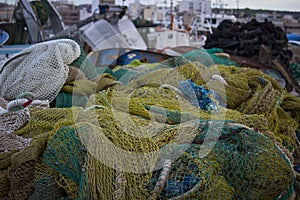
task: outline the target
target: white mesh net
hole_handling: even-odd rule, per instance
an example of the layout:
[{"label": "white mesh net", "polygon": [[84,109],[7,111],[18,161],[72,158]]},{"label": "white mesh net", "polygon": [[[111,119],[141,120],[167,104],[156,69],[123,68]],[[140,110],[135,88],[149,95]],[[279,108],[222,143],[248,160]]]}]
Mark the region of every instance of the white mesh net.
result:
[{"label": "white mesh net", "polygon": [[16,135],[12,133],[7,134],[0,131],[0,154],[15,150],[21,150],[30,145],[31,138],[24,138],[20,136]]},{"label": "white mesh net", "polygon": [[24,50],[5,62],[3,66],[0,66],[0,96],[8,100],[16,99],[21,94],[27,92],[32,92],[36,99],[53,101],[59,92],[66,80],[68,76],[69,67],[66,65],[70,64],[80,56],[80,47],[75,41],[68,39],[60,39],[37,44],[36,44]]},{"label": "white mesh net", "polygon": [[0,115],[0,133],[3,134],[8,134],[12,133],[17,130],[18,130],[22,127],[27,124],[30,118],[29,110],[27,108],[22,110],[12,112],[8,112],[1,114]]}]

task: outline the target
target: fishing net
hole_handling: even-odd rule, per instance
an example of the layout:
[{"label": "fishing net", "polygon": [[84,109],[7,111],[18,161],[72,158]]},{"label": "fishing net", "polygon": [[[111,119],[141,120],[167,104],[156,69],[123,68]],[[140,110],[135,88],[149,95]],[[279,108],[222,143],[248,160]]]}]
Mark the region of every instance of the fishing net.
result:
[{"label": "fishing net", "polygon": [[[104,74],[106,70],[100,71],[96,69],[93,65],[89,59],[87,59],[86,55],[82,47],[79,42],[78,42],[73,38],[69,38],[76,42],[80,48],[80,56],[69,65],[68,77],[65,82],[61,90],[57,95],[55,99],[52,103],[52,107],[61,108],[68,108],[73,106],[77,106],[84,107],[90,94],[95,92],[95,86],[96,88],[95,82],[98,86],[99,82],[99,74]],[[111,68],[107,71],[112,73]]]},{"label": "fishing net", "polygon": [[85,53],[81,44],[73,38],[70,38],[78,44],[80,48],[80,53],[79,57],[70,64],[70,66],[76,67],[76,68],[81,70],[83,72],[87,79],[91,80],[96,78],[98,74],[96,69],[94,65],[93,65],[89,59],[87,59],[86,53]]},{"label": "fishing net", "polygon": [[[58,172],[63,176],[70,180],[69,182],[76,183],[78,184],[81,180],[82,169],[85,159],[86,151],[84,147],[76,135],[74,129],[70,127],[61,127],[53,136],[48,142],[47,148],[46,148],[42,158],[42,162],[49,167],[54,170]],[[62,185],[66,190],[69,196],[76,196],[78,192],[78,185],[74,184],[68,184],[65,179],[66,183]]]},{"label": "fishing net", "polygon": [[[197,61],[193,62],[178,58],[164,63],[131,77],[127,85],[116,84],[111,87],[115,80],[109,75],[100,76],[98,80],[105,79],[105,88],[98,84],[101,90],[89,97],[85,108],[52,108],[44,110],[29,108],[30,116],[29,123],[13,133],[24,138],[33,138],[29,146],[18,152],[12,151],[0,156],[4,160],[10,156],[11,160],[2,166],[0,176],[5,177],[1,183],[1,192],[13,198],[41,199],[46,198],[95,199],[288,199],[294,194],[294,172],[292,168],[293,159],[291,155],[296,150],[295,132],[299,127],[300,100],[288,94],[275,80],[259,71],[255,70],[216,65],[208,67]],[[197,103],[215,103],[217,110],[202,109]],[[184,83],[184,87],[178,87],[180,83]],[[198,95],[192,94],[201,91]],[[203,99],[200,94],[205,94]],[[122,82],[122,77],[118,80]]]},{"label": "fishing net", "polygon": [[[159,197],[162,199],[274,199],[279,196],[283,199],[287,199],[292,194],[293,174],[290,170],[290,165],[284,155],[270,139],[261,134],[237,124],[225,124],[219,139],[212,150],[206,157],[202,158],[198,155],[201,150],[199,143],[203,142],[204,135],[207,131],[208,126],[208,122],[201,122],[199,128],[201,130],[194,140],[194,143],[188,146],[186,151],[177,160],[173,161],[169,169],[167,178],[164,181],[164,188],[161,187]],[[161,175],[161,170],[155,171],[148,187],[152,191]],[[275,159],[280,159],[279,163],[269,164]],[[278,182],[277,177],[285,177]],[[175,148],[187,148],[182,145]],[[263,169],[271,167],[271,171]],[[284,192],[275,191],[279,188]]]},{"label": "fishing net", "polygon": [[[214,147],[207,156],[201,157],[200,153],[210,122],[208,121],[189,121],[185,123],[186,127],[182,137],[190,137],[194,122],[196,126],[196,136],[191,144],[181,144],[168,146],[176,137],[180,125],[156,124],[149,126],[150,120],[116,110],[108,106],[109,98],[103,103],[98,103],[101,107],[80,113],[76,119],[76,126],[63,126],[54,133],[48,140],[42,159],[43,164],[36,166],[34,187],[39,189],[34,192],[32,197],[38,198],[44,195],[40,192],[47,188],[59,197],[66,195],[71,198],[93,199],[97,198],[114,199],[147,199],[155,197],[161,199],[171,198],[184,199],[230,199],[234,198],[243,199],[273,199],[280,196],[286,200],[293,191],[293,174],[290,163],[278,146],[269,138],[242,125],[237,124],[225,123],[219,139]],[[161,174],[161,168],[152,171],[158,163],[162,163],[172,154],[166,153],[141,157],[145,159],[134,160],[128,155],[132,152],[147,154],[160,150],[164,152],[174,152],[182,150],[182,155],[176,159],[172,160],[164,186],[160,189],[157,185]],[[128,170],[127,162],[131,163],[129,168],[150,167],[143,173],[135,173]],[[100,94],[95,97],[96,102],[105,101],[105,96]],[[129,126],[125,129],[120,128],[130,123],[130,119],[136,122],[135,126]],[[117,124],[116,116],[125,120],[124,124]],[[152,134],[151,138],[139,138],[135,136]],[[127,151],[126,155],[117,153],[119,148]],[[112,156],[112,163],[105,163],[104,159]],[[209,148],[210,143],[206,143],[204,147]],[[109,143],[114,143],[111,150]]]},{"label": "fishing net", "polygon": [[30,200],[43,199],[47,200],[60,199],[68,196],[67,195],[66,192],[60,187],[59,186],[55,180],[56,175],[57,177],[57,172],[56,172],[50,168],[41,163],[37,163],[35,167],[34,178],[34,191],[30,196],[28,199]]},{"label": "fishing net", "polygon": [[72,63],[80,54],[80,49],[78,44],[71,40],[65,39],[55,40],[33,45],[30,47],[17,54],[13,57],[6,61],[0,69],[0,96],[8,100],[16,99],[21,94],[27,92],[32,92],[36,99],[53,101],[64,84],[67,78],[69,69],[67,65]]},{"label": "fishing net", "polygon": [[296,62],[295,63],[291,63],[289,67],[291,71],[293,76],[296,81],[300,81],[300,63]]},{"label": "fishing net", "polygon": [[80,109],[74,108],[75,109],[59,108],[52,108],[50,109],[44,110],[34,109],[30,109],[30,115],[31,117],[29,121],[23,128],[18,130],[14,132],[14,134],[19,135],[26,138],[32,138],[40,134],[47,133],[55,132],[62,126],[66,126],[74,123],[74,118],[72,117],[76,117]]},{"label": "fishing net", "polygon": [[[126,103],[124,103],[129,101],[129,113],[134,115],[141,116],[147,119],[151,119],[151,117],[145,106],[146,105],[158,105],[163,108],[167,109],[167,118],[175,115],[169,115],[168,110],[171,114],[172,109],[174,114],[180,115],[184,113],[175,112],[183,109],[179,107],[178,99],[174,93],[169,90],[157,87],[160,82],[156,80],[162,80],[162,82],[172,84],[172,81],[177,76],[172,76],[173,74],[166,76],[162,70],[158,72],[153,72],[153,74],[149,74],[149,77],[140,77],[133,83],[137,89],[131,93],[130,98],[126,100],[126,95],[112,90],[111,94],[107,93],[105,98],[102,94],[96,95],[96,104],[111,106],[111,105],[116,109],[126,111]],[[272,94],[270,98],[265,101],[262,98],[258,103],[257,110],[254,112],[258,112],[259,115],[252,113],[248,113],[252,115],[247,115],[227,109],[226,112],[226,119],[238,122],[249,125],[257,129],[261,129],[264,133],[269,135],[270,137],[274,137],[273,133],[267,128],[272,121],[269,119],[269,115],[262,116],[261,113],[268,113],[272,107],[272,109],[277,109],[283,99],[281,99],[277,96],[273,95],[272,90],[274,93],[275,88],[281,91],[280,87],[274,82],[274,86],[270,91],[270,86],[273,82],[272,80],[268,81],[269,77],[265,81],[263,77],[267,77],[261,73],[253,72],[249,69],[249,73],[244,76],[244,80],[248,86],[250,92],[249,99],[254,102],[250,97],[258,99],[256,93],[258,92],[261,94]],[[249,185],[245,186],[240,186],[240,188],[231,188],[231,191],[239,190],[234,196],[237,198],[254,199],[266,195],[265,198],[267,199],[271,199],[276,197],[276,195],[284,198],[288,198],[292,192],[292,182],[290,182],[285,186],[287,193],[285,194],[270,192],[265,193],[254,188],[255,187],[259,188],[264,185],[268,185],[275,180],[269,180],[264,183],[263,180],[259,180],[264,184],[260,185],[253,184],[253,188],[252,188],[248,190],[254,190],[245,194],[242,192],[247,191]],[[290,144],[294,144],[293,135],[298,125],[291,117],[285,116],[281,109],[276,110],[279,121],[283,119],[289,119],[291,123],[287,123],[275,122],[274,127],[282,127],[282,129],[288,130],[289,136],[286,136],[287,142],[285,145]],[[240,165],[236,162],[245,162],[245,166],[249,167],[251,164],[248,162],[258,163],[256,168],[255,166],[252,170],[260,170],[264,167],[270,164],[265,165],[265,162],[259,162],[259,160],[265,160],[261,157],[255,158],[258,160],[246,162],[251,159],[244,154],[251,156],[251,151],[247,148],[247,152],[221,163],[224,165],[230,161],[235,163],[235,167]],[[198,198],[202,194],[207,196],[202,198],[206,199],[210,197],[224,199],[225,197],[232,198],[228,192],[230,189],[231,183],[227,184],[228,189],[223,194],[217,190],[219,192],[213,193],[209,193],[209,191],[202,192],[197,194],[193,194],[194,190],[191,193],[181,196],[177,199],[186,198],[192,198],[190,197]],[[170,182],[170,189],[174,196],[176,192],[184,194],[188,190],[181,189],[192,183],[191,182],[195,179],[188,177],[182,179],[182,184],[178,183],[178,180],[174,180],[173,185]],[[227,143],[221,146],[223,151],[219,150],[215,152],[216,155],[220,154],[221,158],[225,157],[232,158],[230,157],[236,154],[233,152],[238,152],[242,151],[240,147],[232,147]],[[249,133],[249,136],[241,137],[247,141],[252,139],[254,140],[247,145],[252,146],[249,144],[260,144],[264,149],[266,144],[265,139],[269,140],[268,138],[260,134],[255,133],[259,136],[254,136]],[[214,118],[213,114],[209,115],[207,113],[200,111],[195,112],[195,108],[190,105],[189,115],[193,115],[198,117],[202,119],[208,118]],[[277,147],[271,139],[268,143],[273,145],[272,149],[277,149],[277,153],[274,154],[275,157],[279,156],[280,158],[284,155]],[[218,181],[221,188],[226,188],[226,183],[220,183],[221,178],[217,177],[212,181],[214,186],[218,185]],[[166,135],[162,135],[158,141],[157,139],[157,144],[166,143],[168,140]],[[261,150],[259,148],[258,152],[266,152],[261,156],[269,156],[269,150]],[[250,171],[239,168],[239,172],[243,172],[247,171],[243,176],[244,177],[248,176],[246,174],[251,173]],[[263,76],[258,80],[256,76],[248,78],[249,74],[258,75],[256,74]],[[171,118],[170,119],[169,123],[178,123],[177,119]],[[290,171],[290,166],[289,165],[286,159],[284,159],[286,164],[286,170]],[[288,124],[292,129],[290,130],[283,127],[283,124]],[[127,120],[119,126],[123,127],[129,124]],[[288,179],[292,180],[293,174],[289,171],[289,178]],[[233,140],[238,141],[244,144],[239,137]],[[229,148],[225,156],[223,150],[224,149]],[[267,88],[264,91],[259,89],[263,86]],[[227,172],[231,174],[226,176],[233,177],[233,172]],[[184,163],[182,168],[185,169],[188,164]],[[278,138],[284,138],[284,135],[277,135]],[[223,71],[230,70],[234,70],[229,68],[224,68]],[[154,78],[158,83],[157,85],[153,84]],[[225,80],[231,85],[230,79]],[[167,77],[172,77],[172,80],[165,78]],[[173,168],[178,170],[178,165]],[[168,99],[168,102],[164,102],[164,99]],[[256,142],[256,140],[262,141],[262,143]],[[217,174],[214,170],[211,174]],[[242,184],[243,183],[236,183],[238,186]],[[265,170],[262,170],[262,174],[266,172]],[[274,98],[280,101],[274,101],[273,97]],[[278,169],[281,174],[282,169]],[[283,172],[282,176],[285,176],[285,172]],[[266,107],[259,108],[262,105]],[[165,196],[166,199],[171,197]],[[195,79],[195,81],[199,81],[199,79]],[[173,83],[179,82],[175,80]],[[112,96],[114,96],[114,100],[112,100]],[[234,142],[235,146],[238,142]],[[253,155],[257,155],[257,153],[253,153]],[[254,178],[250,178],[248,179],[254,180]],[[243,72],[238,72],[237,75]],[[249,85],[250,81],[253,84]],[[294,98],[294,103],[297,104]],[[252,150],[256,149],[257,145]],[[235,132],[231,130],[231,131],[227,130],[230,132]],[[179,172],[176,171],[177,176]],[[275,185],[274,189],[278,187]],[[183,104],[186,105],[188,108],[188,104]],[[188,70],[184,70],[185,73]],[[122,119],[128,119],[125,117]],[[139,124],[142,124],[139,120]],[[259,138],[263,136],[263,139]],[[256,156],[252,156],[253,159]],[[209,159],[213,159],[210,156]],[[273,178],[273,175],[269,176]],[[197,77],[195,73],[193,74]],[[160,110],[155,110],[158,112]],[[291,152],[293,149],[291,147]],[[269,160],[272,161],[272,158]],[[229,182],[233,180],[231,179]],[[212,162],[211,160],[208,161]]]},{"label": "fishing net", "polygon": [[[24,148],[29,145],[30,141],[31,140],[27,138],[23,138],[19,136],[12,134],[8,134],[0,133],[0,140],[1,138],[0,145],[1,143],[0,149],[0,153],[6,153],[11,151],[16,150],[18,151],[23,149]],[[0,160],[1,164],[3,163]]]},{"label": "fishing net", "polygon": [[116,80],[120,80],[122,77],[122,82],[127,84],[129,82],[124,80],[131,80],[129,79],[133,77],[138,73],[132,70],[128,69],[121,67],[123,68],[117,68],[117,66],[115,70],[114,68],[113,75],[116,79]]},{"label": "fishing net", "polygon": [[7,103],[8,103],[4,98],[0,98],[0,107],[4,109],[7,107]]},{"label": "fishing net", "polygon": [[90,96],[89,95],[95,92],[96,84],[90,80],[80,79],[81,80],[73,81],[69,82],[64,85],[61,91],[64,92],[70,93],[73,94],[86,95]]},{"label": "fishing net", "polygon": [[85,106],[87,101],[90,95],[99,91],[113,86],[117,84],[120,84],[120,82],[116,81],[114,77],[112,75],[105,73],[104,73],[100,75],[93,81],[85,79],[80,79],[76,78],[75,80],[68,82],[66,82],[61,90],[52,104],[56,106],[53,107],[60,108],[68,108],[74,106],[86,107]]},{"label": "fishing net", "polygon": [[28,123],[30,117],[28,109],[24,109],[22,110],[17,111],[2,113],[4,114],[0,114],[0,134],[7,134],[12,133],[17,130],[18,130]]},{"label": "fishing net", "polygon": [[[96,109],[98,127],[90,121],[94,112],[85,112],[79,116],[78,121],[89,121],[71,127],[63,127],[55,133],[49,141],[43,156],[43,162],[59,173],[55,179],[57,184],[64,182],[60,186],[67,192],[68,196],[94,199],[102,197],[108,199],[122,198],[129,199],[148,199],[154,197],[161,199],[171,198],[184,199],[230,199],[234,197],[240,199],[273,199],[280,196],[286,200],[293,191],[293,171],[288,160],[278,146],[269,138],[242,125],[226,123],[222,130],[220,138],[210,153],[202,158],[199,153],[210,123],[206,121],[196,122],[190,120],[187,124],[197,123],[197,133],[192,144],[179,144],[171,147],[171,151],[177,151],[183,149],[183,153],[179,158],[172,161],[165,184],[160,188],[155,187],[161,174],[161,170],[145,173],[136,173],[128,172],[124,162],[135,161],[129,159],[128,155],[114,155],[117,161],[113,167],[96,158],[103,158],[108,153],[110,157],[112,152],[107,150],[107,141],[114,142],[114,148],[121,148],[129,152],[150,152],[160,149],[164,151],[164,147],[173,140],[179,127],[173,125],[153,126],[149,129],[143,129],[133,134],[140,135],[145,134],[146,130],[151,131],[156,134],[153,138],[139,139],[126,134],[129,129],[138,130],[131,126],[123,132],[112,116],[112,112],[125,118],[128,113],[114,111],[108,107]],[[154,170],[154,164],[158,162],[164,163],[164,159],[171,154],[163,154],[163,157],[145,157]],[[147,125],[149,120],[133,115],[131,117],[138,124],[135,126]],[[86,154],[85,145],[95,147]],[[191,132],[185,131],[184,134],[187,138]],[[210,142],[204,146],[209,148]],[[139,165],[137,162],[130,165]]]},{"label": "fishing net", "polygon": [[210,49],[199,49],[183,54],[182,57],[194,62],[194,61],[198,61],[205,65],[206,66],[208,66],[216,64],[230,66],[234,66],[238,67],[238,64],[233,61],[229,60],[229,56],[226,55],[222,49],[218,48],[212,48]]},{"label": "fishing net", "polygon": [[88,100],[88,97],[84,95],[80,95],[69,93],[64,92],[60,92],[56,97],[56,98],[53,103],[53,106],[51,107],[60,108],[69,108],[73,106],[75,106],[84,107],[86,104]]},{"label": "fishing net", "polygon": [[[80,132],[79,137],[89,151],[85,167],[86,175],[86,179],[93,184],[88,184],[88,197],[92,199],[96,198],[119,199],[145,199],[145,193],[144,189],[151,174],[151,170],[154,165],[156,156],[150,153],[158,149],[153,139],[149,138],[137,137],[139,136],[143,136],[145,129],[138,129],[138,125],[134,126],[126,126],[133,131],[129,133],[121,128],[122,124],[117,124],[116,120],[114,120],[114,114],[123,119],[125,119],[129,117],[128,113],[126,113],[110,109],[108,106],[107,108],[88,111],[84,116],[80,116],[86,118],[89,116],[88,120],[83,120],[90,123],[80,123],[79,126],[89,126],[86,130]],[[134,116],[133,115],[134,120],[138,120],[142,123],[147,123],[147,121]],[[94,172],[90,171],[89,168],[95,168]],[[150,156],[143,156],[148,154]]]},{"label": "fishing net", "polygon": [[33,139],[28,147],[21,151],[12,155],[11,165],[8,170],[8,177],[10,184],[10,189],[8,195],[9,199],[25,199],[29,197],[33,191],[34,176],[34,172],[36,163],[39,158],[41,153],[45,147],[45,143],[48,136],[47,134],[42,134]]},{"label": "fishing net", "polygon": [[48,21],[50,15],[50,11],[49,6],[45,3],[41,1],[31,1],[30,4],[36,16],[39,20],[42,26],[43,25]]},{"label": "fishing net", "polygon": [[[83,94],[84,93],[78,94],[73,94],[71,90],[72,90],[72,86],[70,86],[70,83],[75,81],[76,80],[83,80],[88,81],[85,79],[91,80],[96,79],[99,73],[98,73],[96,69],[92,64],[86,57],[86,55],[82,47],[79,42],[75,39],[71,37],[66,37],[66,39],[71,40],[75,43],[80,47],[80,54],[77,58],[73,60],[73,62],[68,64],[68,69],[69,69],[67,78],[66,79],[61,87],[59,92],[55,97],[51,104],[51,107],[60,108],[68,108],[72,106],[77,106],[84,107],[87,101],[88,97]],[[64,91],[66,90],[60,90],[64,87],[62,86],[67,86],[67,92]],[[74,99],[74,101],[71,100]]]},{"label": "fishing net", "polygon": [[7,177],[8,173],[8,171],[6,168],[5,170],[1,170],[0,173],[0,198],[4,198],[8,193],[9,189],[9,181]]},{"label": "fishing net", "polygon": [[[53,177],[49,177],[51,173],[47,170],[42,171],[47,173],[40,177],[41,174],[35,174],[38,168],[35,167],[36,163],[40,163],[39,159],[45,148],[46,143],[49,134],[54,133],[62,126],[72,124],[74,121],[73,116],[76,116],[76,109],[71,110],[65,109],[52,109],[42,110],[33,108],[29,110],[30,114],[30,120],[24,127],[14,132],[15,135],[11,135],[10,137],[6,134],[2,143],[12,138],[6,146],[7,151],[0,153],[0,166],[1,170],[5,170],[9,167],[7,178],[10,184],[5,186],[9,188],[8,199],[25,199],[32,195],[33,200],[34,199],[41,195],[44,196],[45,192],[41,193],[42,188],[47,192],[52,186],[54,187],[52,195],[48,195],[48,197],[55,197],[65,191],[60,187],[56,186],[56,182],[53,182]],[[27,138],[33,138],[29,146],[27,145],[31,139],[25,139]],[[5,189],[1,184],[1,191]],[[35,192],[34,188],[40,190]],[[35,178],[33,177],[39,177],[42,179]],[[47,188],[42,187],[47,185]]]},{"label": "fishing net", "polygon": [[[265,120],[259,121],[257,117],[252,117],[251,122],[248,117],[247,125],[253,127],[263,127],[262,123],[267,126],[268,131],[263,132],[271,132],[275,135],[276,139],[292,152],[295,150],[295,131],[298,127],[299,121],[298,115],[299,109],[298,107],[299,99],[293,97],[286,92],[275,80],[268,76],[257,70],[231,67],[219,65],[208,68],[196,62],[194,63],[187,63],[174,69],[170,68],[164,68],[152,71],[150,73],[142,75],[129,83],[129,88],[138,88],[137,91],[144,86],[158,87],[164,84],[170,85],[177,87],[179,82],[185,78],[191,80],[198,85],[209,85],[209,89],[215,92],[215,98],[219,104],[227,106],[226,113],[226,119],[237,120],[242,113],[250,115],[261,115]],[[144,101],[150,101],[152,98],[152,105],[157,103],[162,104],[165,99],[168,101],[163,105],[164,109],[177,104],[170,98],[157,97],[152,92],[151,95],[147,96]],[[282,110],[280,106],[285,104],[288,99],[291,99],[294,103],[293,109],[289,108],[287,112]],[[226,82],[226,85],[222,82],[211,79],[212,75],[219,73]],[[192,108],[187,110],[190,115],[195,116],[195,110]],[[145,116],[146,110],[142,111],[133,114]],[[180,111],[179,106],[174,111]],[[235,113],[232,109],[239,111]],[[291,112],[292,116],[286,113]],[[225,88],[226,94],[222,88]],[[130,101],[134,101],[133,97]],[[158,101],[157,99],[163,99]]]},{"label": "fishing net", "polygon": [[69,68],[68,77],[66,80],[66,83],[71,82],[77,80],[86,79],[86,78],[84,74],[80,69],[70,66]]}]

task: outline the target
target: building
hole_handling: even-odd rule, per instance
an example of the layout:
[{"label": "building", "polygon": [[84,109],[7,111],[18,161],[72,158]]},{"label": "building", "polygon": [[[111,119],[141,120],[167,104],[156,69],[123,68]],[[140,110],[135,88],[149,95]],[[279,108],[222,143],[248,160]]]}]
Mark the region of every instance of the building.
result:
[{"label": "building", "polygon": [[90,1],[92,2],[92,12],[95,12],[98,8],[99,5],[115,5],[115,0],[94,0]]},{"label": "building", "polygon": [[286,33],[295,33],[300,34],[300,21],[296,19],[291,15],[285,15],[282,17],[283,27]]},{"label": "building", "polygon": [[143,15],[143,11],[144,5],[140,3],[140,1],[139,0],[135,0],[134,2],[129,4],[128,10],[128,14],[131,19],[136,19],[142,16]]},{"label": "building", "polygon": [[211,0],[186,0],[179,2],[179,12],[199,12],[205,14],[210,14],[211,12]]},{"label": "building", "polygon": [[80,13],[79,9],[76,8],[74,4],[67,1],[55,1],[51,2],[54,6],[61,16],[62,20],[64,24],[64,25],[69,26],[78,23],[78,22],[80,19]]},{"label": "building", "polygon": [[153,20],[154,16],[155,9],[156,9],[154,5],[149,5],[151,6],[147,6],[143,11],[143,18],[147,20]]},{"label": "building", "polygon": [[115,5],[115,0],[99,0],[99,4],[103,4],[106,5],[104,4],[109,5]]},{"label": "building", "polygon": [[12,20],[10,19],[12,19],[15,6],[14,5],[10,5],[6,3],[0,3],[0,21],[4,21],[8,22]]},{"label": "building", "polygon": [[163,22],[166,16],[165,17],[166,11],[167,10],[162,7],[156,7],[155,15],[154,16],[154,20],[156,21]]}]

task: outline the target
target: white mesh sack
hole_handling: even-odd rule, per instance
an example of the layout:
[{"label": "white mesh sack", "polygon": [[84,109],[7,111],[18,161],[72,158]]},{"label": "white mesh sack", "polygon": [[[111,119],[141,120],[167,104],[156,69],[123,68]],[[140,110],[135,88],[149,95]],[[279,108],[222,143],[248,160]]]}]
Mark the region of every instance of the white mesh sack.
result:
[{"label": "white mesh sack", "polygon": [[75,41],[68,39],[60,39],[58,40],[54,40],[33,45],[17,54],[5,62],[3,66],[0,66],[0,96],[7,100],[15,99],[21,94],[27,92],[32,92],[36,99],[53,101],[63,86],[68,76],[69,67],[66,65],[70,64],[80,56],[80,47]]}]

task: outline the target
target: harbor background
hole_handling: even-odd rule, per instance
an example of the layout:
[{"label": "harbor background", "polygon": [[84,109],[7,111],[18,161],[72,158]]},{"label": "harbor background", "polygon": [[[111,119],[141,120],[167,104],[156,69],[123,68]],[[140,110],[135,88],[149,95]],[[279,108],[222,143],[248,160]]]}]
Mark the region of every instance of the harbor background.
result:
[{"label": "harbor background", "polygon": [[[140,1],[129,1],[101,0],[100,4],[117,5],[122,5],[128,7],[127,13],[129,18],[133,20],[140,19],[148,22],[149,23],[170,24],[170,13],[174,14],[175,23],[182,27],[191,25],[194,17],[198,14],[211,15],[216,14],[227,15],[231,15],[235,16],[237,21],[246,22],[254,18],[259,21],[267,19],[276,25],[281,27],[288,33],[300,33],[300,6],[298,1],[288,2],[285,3],[286,7],[276,8],[275,9],[276,1],[271,3],[269,9],[265,8],[256,9],[254,2],[246,4],[250,7],[245,7],[245,2],[239,1],[231,2],[233,1],[224,2],[220,0],[213,1],[207,0],[200,1],[196,0],[186,1],[156,1],[156,2],[148,0]],[[78,0],[76,1],[52,1],[52,3],[58,11],[61,16],[63,21],[66,26],[70,26],[92,15],[94,11],[93,2],[83,1]],[[0,22],[10,22],[13,18],[13,13],[15,6],[15,2],[9,1],[0,2]],[[290,8],[288,4],[294,4]]]}]

